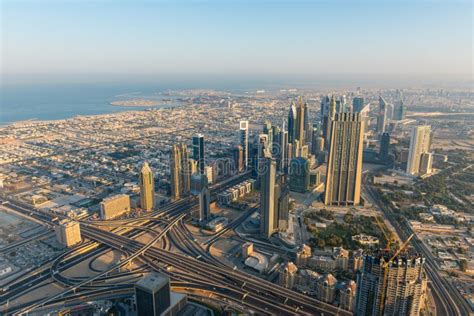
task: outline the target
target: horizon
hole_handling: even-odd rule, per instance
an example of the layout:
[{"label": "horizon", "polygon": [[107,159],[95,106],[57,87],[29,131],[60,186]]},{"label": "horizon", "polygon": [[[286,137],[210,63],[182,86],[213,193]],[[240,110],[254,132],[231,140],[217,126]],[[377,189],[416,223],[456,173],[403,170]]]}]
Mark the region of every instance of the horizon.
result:
[{"label": "horizon", "polygon": [[390,1],[381,3],[370,0],[359,1],[355,3],[347,1],[256,1],[231,1],[224,4],[214,1],[120,1],[50,1],[40,3],[32,0],[17,2],[7,0],[2,2],[2,84],[55,80],[77,81],[77,77],[88,77],[93,81],[116,80],[122,77],[174,77],[178,79],[188,76],[296,77],[343,76],[427,78],[446,79],[472,79],[472,3],[468,1]]}]

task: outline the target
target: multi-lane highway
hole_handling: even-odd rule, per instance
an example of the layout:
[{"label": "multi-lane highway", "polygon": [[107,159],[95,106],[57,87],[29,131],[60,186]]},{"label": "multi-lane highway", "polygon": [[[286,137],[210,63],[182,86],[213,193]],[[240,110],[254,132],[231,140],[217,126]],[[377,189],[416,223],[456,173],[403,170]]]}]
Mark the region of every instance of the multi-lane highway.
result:
[{"label": "multi-lane highway", "polygon": [[[197,244],[182,223],[183,216],[191,211],[196,203],[195,199],[189,198],[164,209],[148,214],[145,218],[110,222],[118,226],[112,231],[106,231],[91,223],[82,223],[81,227],[84,237],[98,242],[93,256],[97,256],[100,250],[104,251],[104,245],[129,254],[128,260],[135,259],[146,263],[154,269],[167,273],[175,280],[180,280],[189,284],[188,288],[195,294],[200,293],[205,296],[212,292],[212,297],[230,302],[235,306],[241,306],[243,310],[266,314],[310,314],[314,315],[323,314],[330,314],[349,315],[349,313],[296,292],[281,287],[256,277],[237,271],[225,266],[207,253],[201,246]],[[107,279],[106,273],[99,273],[93,278],[82,280],[62,279],[61,272],[65,266],[67,256],[57,261],[50,270],[55,277],[59,279],[66,289],[60,294],[32,304],[16,311],[22,313],[54,302],[61,298],[67,298],[74,294],[70,289],[84,290],[88,289],[92,290],[97,285],[104,285],[103,281]],[[160,239],[164,237],[166,233],[179,244],[183,244],[188,255],[182,255],[152,245]],[[160,228],[161,233],[148,244],[139,243],[135,238],[145,232],[149,232],[158,225],[162,226],[164,222],[168,222],[166,229]],[[17,206],[17,210],[48,223],[52,220],[45,214],[38,214]],[[234,184],[232,180],[213,188],[213,194]],[[91,247],[94,243],[80,247]],[[164,265],[172,268],[164,270]],[[73,263],[74,254],[70,254]],[[163,217],[163,221],[156,220]]]}]

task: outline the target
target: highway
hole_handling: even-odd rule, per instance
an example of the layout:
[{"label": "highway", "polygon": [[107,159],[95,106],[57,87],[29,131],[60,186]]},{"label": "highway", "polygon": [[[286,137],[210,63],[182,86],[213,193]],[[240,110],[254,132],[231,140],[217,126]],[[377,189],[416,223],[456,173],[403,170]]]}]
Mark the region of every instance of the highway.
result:
[{"label": "highway", "polygon": [[[437,303],[437,314],[442,315],[463,315],[467,316],[472,314],[472,310],[456,288],[455,289],[449,281],[439,275],[435,259],[432,254],[416,236],[411,240],[411,244],[418,253],[422,254],[425,259],[425,270],[430,281],[429,285]],[[364,175],[364,191],[372,203],[377,206],[385,215],[392,225],[396,230],[398,235],[405,241],[414,232],[406,221],[400,221],[396,218],[391,205],[384,205],[381,201],[379,194],[367,182],[368,175]]]},{"label": "highway", "polygon": [[[182,219],[192,209],[191,205],[196,204],[192,197],[188,200],[180,201],[177,207],[171,207],[166,211],[159,210],[151,216],[139,220],[131,219],[121,223],[123,226],[111,232],[105,231],[99,228],[93,223],[82,223],[81,226],[84,236],[129,254],[128,258],[120,262],[118,266],[135,259],[146,262],[154,269],[170,274],[173,279],[184,279],[206,293],[212,292],[213,296],[233,302],[237,306],[245,306],[246,309],[266,314],[308,314],[315,315],[328,314],[351,315],[349,313],[296,292],[278,286],[274,284],[239,271],[235,271],[216,262],[199,246],[183,228]],[[199,256],[199,260],[189,256],[177,254],[164,249],[151,247],[160,238],[156,237],[146,245],[122,234],[135,237],[157,225],[156,217],[164,217],[173,223],[159,236],[163,237],[167,232],[172,236],[181,240],[187,240],[186,245],[187,251]],[[103,281],[107,279],[106,274],[117,268],[116,266],[87,280],[73,280],[72,285],[60,294],[35,303],[17,312],[23,313],[55,301],[59,297],[68,298],[71,292],[92,286],[94,281]],[[45,214],[40,214],[19,208],[22,212],[48,223],[52,220]],[[59,267],[64,265],[56,264],[57,270],[51,269],[53,275],[59,275]],[[173,268],[169,271],[163,268],[163,264]],[[233,185],[230,180],[227,185]],[[72,280],[61,280],[69,282]]]}]

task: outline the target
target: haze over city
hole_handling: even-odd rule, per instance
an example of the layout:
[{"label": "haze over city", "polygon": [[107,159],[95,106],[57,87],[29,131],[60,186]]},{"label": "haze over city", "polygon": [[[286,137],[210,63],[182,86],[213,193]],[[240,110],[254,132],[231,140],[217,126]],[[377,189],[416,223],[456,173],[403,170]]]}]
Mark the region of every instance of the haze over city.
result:
[{"label": "haze over city", "polygon": [[350,0],[292,1],[287,0],[221,1],[1,0],[0,111],[0,315],[104,315],[133,316],[244,315],[467,316],[474,315],[474,121],[472,1],[395,1]]}]

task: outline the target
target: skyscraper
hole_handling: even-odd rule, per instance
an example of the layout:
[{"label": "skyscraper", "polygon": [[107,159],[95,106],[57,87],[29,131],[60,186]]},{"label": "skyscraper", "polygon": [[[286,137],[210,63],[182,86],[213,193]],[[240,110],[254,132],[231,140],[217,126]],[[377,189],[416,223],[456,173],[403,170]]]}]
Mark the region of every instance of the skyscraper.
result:
[{"label": "skyscraper", "polygon": [[243,151],[244,170],[246,170],[248,166],[249,149],[248,142],[248,121],[240,121],[240,146],[242,147]]},{"label": "skyscraper", "polygon": [[185,195],[189,194],[190,188],[191,164],[186,144],[173,144],[170,155],[171,193],[171,197],[175,200],[180,198]]},{"label": "skyscraper", "polygon": [[290,190],[297,192],[304,193],[308,191],[310,186],[310,176],[309,163],[308,159],[301,157],[297,157],[292,160],[290,166],[290,180],[289,182],[290,186]]},{"label": "skyscraper", "polygon": [[330,145],[331,129],[331,125],[334,118],[334,116],[336,112],[336,100],[334,94],[330,99],[328,107],[327,117],[325,120],[325,124],[323,124],[323,132],[324,142],[328,150]]},{"label": "skyscraper", "polygon": [[154,208],[154,182],[153,173],[147,162],[144,162],[139,175],[140,193],[140,197],[141,207],[143,210],[150,211]]},{"label": "skyscraper", "polygon": [[204,139],[204,135],[200,134],[195,134],[192,139],[193,153],[193,159],[197,162],[198,166],[198,170],[201,174],[204,173],[205,161],[205,156]]},{"label": "skyscraper", "polygon": [[236,172],[243,172],[245,167],[244,162],[244,151],[242,147],[240,145],[233,148],[233,158]]},{"label": "skyscraper", "polygon": [[383,133],[381,139],[380,145],[379,158],[382,162],[387,163],[389,153],[390,145],[390,134],[388,133]]},{"label": "skyscraper", "polygon": [[377,133],[381,134],[386,131],[385,130],[386,120],[387,116],[386,111],[387,104],[383,97],[379,95],[379,106],[377,116],[377,127],[376,129]]},{"label": "skyscraper", "polygon": [[71,220],[66,218],[67,219],[63,219],[58,223],[59,225],[55,227],[55,231],[58,242],[65,246],[69,248],[74,246],[78,244],[82,241],[81,234],[80,226],[79,222]]},{"label": "skyscraper", "polygon": [[287,178],[285,174],[280,173],[276,177],[276,188],[278,185],[278,189],[275,189],[275,224],[276,228],[280,231],[286,231],[288,227],[289,209],[289,204],[290,192],[288,187]]},{"label": "skyscraper", "polygon": [[295,140],[296,134],[296,127],[297,121],[296,123],[297,117],[297,111],[296,106],[294,102],[292,102],[292,103],[289,110],[288,119],[288,142],[292,144]]},{"label": "skyscraper", "polygon": [[403,96],[401,91],[399,91],[399,99],[395,104],[394,108],[394,112],[393,119],[396,120],[403,120],[405,117],[405,106],[403,100]]},{"label": "skyscraper", "polygon": [[378,253],[373,255],[367,255],[364,259],[363,267],[357,281],[356,315],[366,315],[370,316],[387,315],[399,315],[418,316],[423,302],[423,297],[426,291],[427,279],[423,269],[424,259],[417,255],[402,254],[390,260],[391,253]]},{"label": "skyscraper", "polygon": [[353,112],[361,112],[361,111],[364,107],[364,98],[362,97],[354,97],[353,100],[352,104]]},{"label": "skyscraper", "polygon": [[364,123],[361,117],[360,113],[336,113],[333,121],[331,125],[331,138],[326,179],[325,196],[325,205],[356,205],[360,203],[360,193],[362,166],[363,138]]},{"label": "skyscraper", "polygon": [[263,160],[263,164],[260,188],[260,213],[261,217],[260,222],[260,232],[264,237],[268,238],[276,231],[277,227],[277,223],[275,223],[275,191],[276,169],[276,163],[274,159],[270,158],[266,158]]},{"label": "skyscraper", "polygon": [[431,127],[427,125],[422,126],[417,126],[413,128],[412,134],[410,142],[409,152],[406,172],[411,175],[421,175],[420,173],[421,157],[423,153],[427,153],[430,151],[431,139]]},{"label": "skyscraper", "polygon": [[305,142],[306,136],[306,131],[308,122],[307,110],[307,106],[305,102],[303,101],[302,97],[299,97],[297,101],[296,108],[296,112],[297,114],[296,119],[295,140],[298,140],[300,146],[303,146]]},{"label": "skyscraper", "polygon": [[288,160],[288,133],[285,129],[283,124],[283,129],[281,130],[279,139],[280,141],[279,148],[280,154],[278,158],[278,170],[282,172],[287,172]]},{"label": "skyscraper", "polygon": [[269,121],[265,121],[263,127],[263,134],[266,134],[267,136],[267,148],[270,154],[271,153],[272,153],[273,140],[274,138],[273,131],[273,127],[271,122]]},{"label": "skyscraper", "polygon": [[197,173],[191,177],[191,190],[192,194],[199,197],[199,221],[207,220],[210,215],[210,192],[208,183],[208,179],[206,175]]}]

